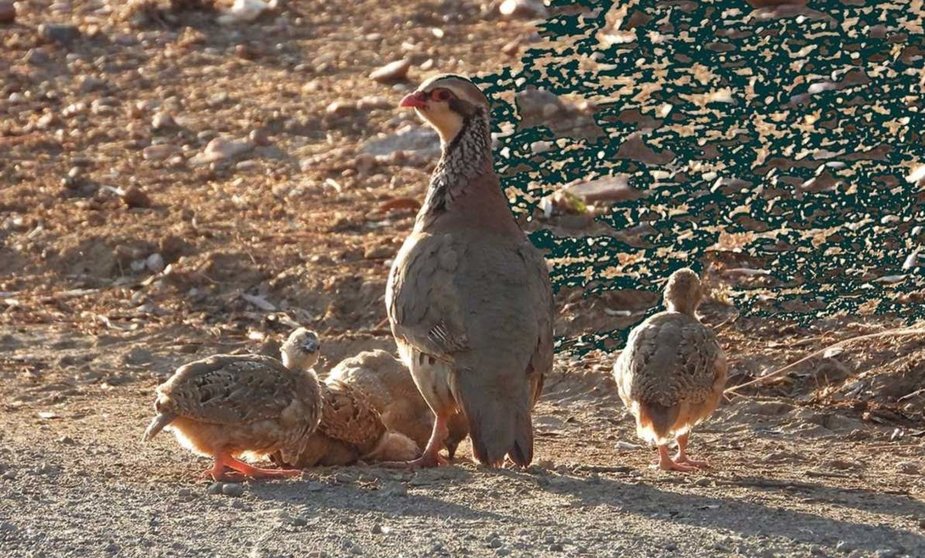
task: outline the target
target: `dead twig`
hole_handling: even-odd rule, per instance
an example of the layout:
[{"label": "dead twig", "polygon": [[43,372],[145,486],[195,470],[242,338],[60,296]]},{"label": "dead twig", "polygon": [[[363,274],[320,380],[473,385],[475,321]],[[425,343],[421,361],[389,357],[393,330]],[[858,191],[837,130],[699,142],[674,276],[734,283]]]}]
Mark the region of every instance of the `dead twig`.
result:
[{"label": "dead twig", "polygon": [[794,362],[748,382],[729,388],[724,391],[724,397],[730,394],[739,395],[738,390],[753,385],[765,383],[782,375],[793,368],[834,348],[841,347],[847,344],[858,341],[890,336],[925,335],[925,329],[921,328],[904,328],[889,330],[873,334],[866,334],[846,339],[827,346],[812,353]]}]

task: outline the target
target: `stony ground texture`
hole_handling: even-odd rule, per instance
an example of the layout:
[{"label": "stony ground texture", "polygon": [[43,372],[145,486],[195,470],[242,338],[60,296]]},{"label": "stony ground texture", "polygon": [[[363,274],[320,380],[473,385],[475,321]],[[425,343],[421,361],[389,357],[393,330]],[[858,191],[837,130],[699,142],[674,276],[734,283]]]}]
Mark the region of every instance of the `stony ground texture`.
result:
[{"label": "stony ground texture", "polygon": [[[16,21],[0,25],[0,398],[0,555],[16,557],[61,556],[925,556],[922,442],[923,341],[889,336],[832,350],[797,367],[778,381],[731,399],[694,437],[691,451],[714,462],[715,470],[684,476],[652,470],[653,451],[638,445],[608,374],[613,354],[561,355],[536,413],[537,459],[530,471],[486,471],[462,457],[454,467],[411,473],[362,466],[308,471],[298,481],[214,485],[198,478],[207,463],[178,449],[168,435],[141,446],[155,385],[183,361],[220,351],[257,350],[298,323],[318,328],[324,338],[322,371],[363,348],[393,348],[381,300],[390,259],[409,228],[435,158],[435,137],[394,105],[415,82],[435,72],[480,73],[519,63],[518,52],[535,38],[529,17],[503,18],[495,5],[466,2],[292,1],[251,23],[218,24],[219,13],[200,2],[15,2]],[[704,307],[705,322],[716,325],[732,363],[732,382],[740,383],[844,338],[898,327],[900,320],[841,317],[803,326],[757,318],[734,320],[720,276],[710,278],[713,299]],[[567,336],[631,325],[658,301],[652,293],[622,290],[589,297],[565,289],[558,294],[559,332]],[[370,79],[369,73],[399,59],[410,62],[381,80]],[[569,227],[595,226],[579,218]]]}]

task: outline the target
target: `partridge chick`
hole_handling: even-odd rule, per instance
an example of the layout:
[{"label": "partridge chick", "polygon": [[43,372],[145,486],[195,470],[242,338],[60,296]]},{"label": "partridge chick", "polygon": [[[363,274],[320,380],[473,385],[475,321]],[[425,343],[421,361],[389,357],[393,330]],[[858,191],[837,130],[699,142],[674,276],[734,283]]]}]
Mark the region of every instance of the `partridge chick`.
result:
[{"label": "partridge chick", "polygon": [[420,450],[415,442],[403,434],[389,430],[383,423],[377,410],[361,391],[337,379],[328,378],[321,386],[324,404],[318,428],[310,437],[299,453],[295,456],[285,457],[281,451],[273,455],[273,461],[280,465],[306,468],[320,465],[324,466],[347,465],[361,461],[401,461],[414,459],[420,455]]},{"label": "partridge chick", "polygon": [[285,456],[297,455],[318,425],[323,404],[320,384],[311,368],[317,360],[319,344],[316,333],[300,328],[291,334],[281,349],[282,361],[264,355],[217,355],[181,366],[171,378],[157,388],[155,405],[156,415],[143,435],[146,442],[169,426],[182,446],[196,453],[214,458],[214,466],[205,473],[216,480],[225,480],[235,477],[226,473],[226,467],[252,478],[298,476],[299,470],[267,469],[252,466],[238,459],[243,455],[256,458],[281,450]]},{"label": "partridge chick", "polygon": [[[671,275],[665,288],[664,299],[667,310],[651,316],[631,332],[626,346],[614,366],[614,375],[621,398],[636,420],[638,436],[658,447],[660,468],[667,470],[688,471],[708,464],[690,459],[686,452],[690,430],[711,415],[720,400],[727,375],[726,358],[712,331],[699,322],[695,314],[702,297],[700,280],[692,270],[684,268]],[[678,452],[674,460],[669,456],[667,446],[673,439],[677,441]]]},{"label": "partridge chick", "polygon": [[[418,390],[407,368],[389,352],[382,350],[375,350],[360,353],[341,362],[330,371],[329,380],[337,380],[360,390],[380,413],[383,424],[389,429],[410,437],[421,449],[427,444],[434,421],[434,415]],[[468,436],[468,425],[464,416],[459,411],[448,418],[448,436],[444,442],[449,458],[453,459],[459,443]]]},{"label": "partridge chick", "polygon": [[515,221],[493,166],[488,99],[470,80],[455,76],[441,76],[428,80],[401,101],[401,107],[412,108],[440,134],[443,153],[434,171],[415,225],[395,258],[387,284],[385,297],[390,324],[402,359],[409,368],[419,390],[435,415],[431,436],[421,458],[404,466],[431,467],[440,464],[439,451],[448,435],[447,421],[460,409],[467,419],[475,458],[487,466],[499,466],[508,455],[516,465],[528,466],[533,458],[532,409],[541,392],[544,375],[551,370],[553,355],[553,300],[546,262]]}]

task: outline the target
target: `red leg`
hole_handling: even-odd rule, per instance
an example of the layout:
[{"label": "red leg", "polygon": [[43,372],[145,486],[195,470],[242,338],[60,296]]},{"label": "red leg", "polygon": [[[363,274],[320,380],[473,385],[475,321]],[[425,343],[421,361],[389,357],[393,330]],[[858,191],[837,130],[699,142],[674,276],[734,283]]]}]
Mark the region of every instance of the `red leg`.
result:
[{"label": "red leg", "polygon": [[695,468],[710,468],[709,462],[703,461],[699,461],[690,459],[686,452],[689,439],[689,434],[685,434],[677,438],[678,448],[678,452],[674,460],[676,463],[680,463],[691,466]]},{"label": "red leg", "polygon": [[380,464],[385,467],[414,469],[419,468],[430,468],[447,464],[447,461],[440,457],[439,452],[443,445],[444,440],[448,437],[448,429],[446,425],[447,419],[445,415],[440,414],[436,416],[431,436],[423,453],[420,457],[414,460],[406,462],[384,462]]},{"label": "red leg", "polygon": [[226,471],[226,468],[230,468],[244,476],[255,479],[262,478],[276,478],[293,477],[301,475],[303,471],[296,469],[270,469],[255,467],[237,459],[227,453],[219,453],[215,455],[215,461],[212,469],[208,472],[214,480],[221,481],[240,480],[241,476]]},{"label": "red leg", "polygon": [[672,460],[668,453],[668,448],[664,445],[658,446],[659,457],[658,466],[661,470],[672,471],[689,472],[694,470],[695,467]]}]

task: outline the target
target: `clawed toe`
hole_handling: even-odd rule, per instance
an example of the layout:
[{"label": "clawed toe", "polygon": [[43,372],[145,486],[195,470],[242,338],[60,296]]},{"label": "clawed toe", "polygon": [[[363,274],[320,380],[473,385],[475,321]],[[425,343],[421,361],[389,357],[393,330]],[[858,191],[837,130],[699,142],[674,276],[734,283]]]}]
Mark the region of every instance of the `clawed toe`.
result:
[{"label": "clawed toe", "polygon": [[695,471],[698,467],[669,459],[667,460],[662,460],[655,466],[662,470],[667,471],[690,472]]},{"label": "clawed toe", "polygon": [[676,457],[675,462],[690,466],[697,469],[713,469],[709,462],[705,461],[694,460],[686,457]]},{"label": "clawed toe", "polygon": [[394,468],[414,470],[425,468],[433,468],[450,464],[446,459],[439,455],[429,455],[425,454],[418,458],[410,461],[386,461],[379,464],[380,466],[388,468]]}]

